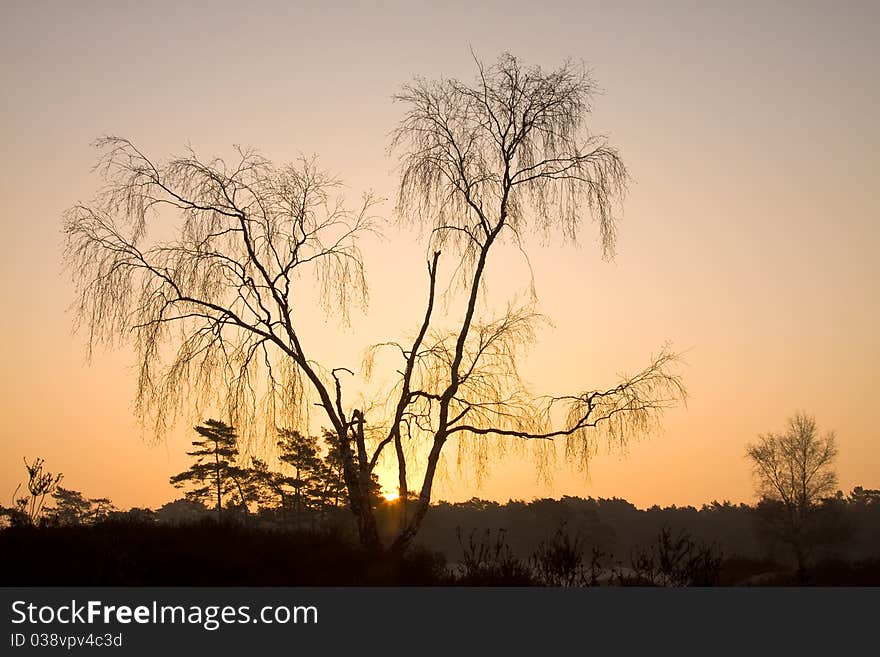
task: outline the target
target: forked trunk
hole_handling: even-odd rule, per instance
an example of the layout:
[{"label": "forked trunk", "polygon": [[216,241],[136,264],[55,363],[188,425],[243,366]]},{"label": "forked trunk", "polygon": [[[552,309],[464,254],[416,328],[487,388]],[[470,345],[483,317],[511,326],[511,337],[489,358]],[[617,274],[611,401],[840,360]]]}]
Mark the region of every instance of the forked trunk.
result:
[{"label": "forked trunk", "polygon": [[356,519],[360,543],[363,548],[369,552],[379,552],[382,548],[370,500],[369,491],[365,490],[359,467],[355,463],[348,435],[344,432],[339,436],[342,459],[342,472],[345,485],[349,495],[349,506]]}]

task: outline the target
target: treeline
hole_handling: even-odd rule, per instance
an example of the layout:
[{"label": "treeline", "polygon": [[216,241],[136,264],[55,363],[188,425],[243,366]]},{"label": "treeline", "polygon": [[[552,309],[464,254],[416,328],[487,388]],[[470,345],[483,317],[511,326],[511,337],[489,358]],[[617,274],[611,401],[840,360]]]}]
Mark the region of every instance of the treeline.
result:
[{"label": "treeline", "polygon": [[[421,541],[456,561],[464,558],[468,546],[459,536],[483,536],[501,533],[514,555],[524,558],[532,554],[558,530],[580,541],[581,551],[588,555],[596,551],[626,564],[637,551],[655,542],[664,529],[686,535],[699,544],[716,546],[727,559],[738,557],[787,565],[791,554],[783,533],[776,531],[773,522],[779,511],[769,499],[753,505],[713,502],[700,508],[671,506],[640,509],[623,499],[564,498],[558,500],[512,501],[505,504],[477,499],[453,504],[442,502],[433,507],[420,534]],[[842,493],[824,500],[816,509],[809,542],[813,560],[836,558],[854,561],[880,556],[880,491],[856,487],[847,496]]]},{"label": "treeline", "polygon": [[[33,564],[41,574],[50,557],[31,563],[43,550],[78,551],[82,562],[104,558],[96,550],[121,549],[119,571],[103,582],[159,582],[163,573],[129,572],[134,557],[149,564],[154,543],[163,545],[166,558],[186,565],[191,550],[220,559],[218,584],[460,583],[478,585],[553,585],[574,586],[643,584],[677,586],[729,584],[880,584],[880,490],[859,487],[801,504],[785,503],[790,496],[764,497],[755,505],[715,502],[702,506],[637,508],[626,500],[569,497],[501,503],[477,499],[459,503],[437,502],[426,517],[411,555],[383,554],[388,581],[354,565],[342,581],[330,562],[303,570],[290,566],[273,579],[270,571],[247,561],[255,548],[271,554],[282,546],[320,544],[326,556],[336,553],[364,565],[374,557],[357,557],[358,529],[343,480],[341,450],[330,433],[319,438],[288,429],[279,429],[277,441],[279,469],[270,468],[266,461],[241,456],[234,427],[210,419],[195,429],[190,468],[170,478],[171,484],[184,490],[184,496],[159,508],[118,510],[108,498],[88,498],[78,491],[61,486],[64,476],[46,471],[43,459],[24,460],[28,480],[15,491],[13,507],[0,508],[0,542],[10,563]],[[381,539],[387,544],[406,522],[416,500],[385,499],[375,478],[369,496]],[[210,545],[218,535],[237,536],[242,548],[233,562],[226,545]],[[189,575],[188,567],[180,566],[181,583],[212,582]]]},{"label": "treeline", "polygon": [[[561,498],[501,503],[478,499],[457,503],[441,502],[433,506],[418,537],[421,545],[440,552],[453,562],[463,560],[468,538],[501,535],[513,554],[522,558],[530,555],[560,530],[578,541],[585,555],[595,550],[625,560],[638,548],[652,543],[664,529],[684,533],[699,543],[717,545],[725,555],[785,562],[788,548],[773,531],[771,502],[766,501],[753,505],[714,502],[699,508],[689,506],[640,509],[623,499],[565,497]],[[849,493],[824,500],[818,511],[817,526],[811,541],[815,558],[837,557],[854,561],[880,555],[880,491],[856,487]],[[110,521],[138,524],[187,525],[217,518],[215,510],[196,500],[181,498],[153,510],[139,507],[120,512],[107,498],[85,499],[80,492],[58,487],[38,524],[45,526],[78,526]],[[225,521],[277,530],[309,529],[332,530],[345,534],[352,530],[350,514],[344,507],[328,503],[333,512],[316,504],[317,497],[307,497],[299,520],[291,511],[291,505],[261,506],[258,511],[246,516],[241,506],[233,505],[224,514]],[[383,532],[390,534],[400,512],[400,501],[381,501],[377,510]]]},{"label": "treeline", "polygon": [[[172,477],[169,482],[177,488],[187,488],[185,499],[213,509],[219,520],[225,516],[246,515],[262,516],[266,521],[281,521],[299,528],[305,525],[314,526],[347,505],[347,494],[343,476],[342,449],[332,433],[325,432],[322,440],[296,430],[280,428],[276,445],[284,472],[270,468],[266,461],[251,456],[248,465],[242,465],[237,434],[233,426],[211,419],[194,428],[201,438],[192,442],[194,449],[186,453],[195,460],[190,468]],[[373,495],[378,497],[379,483],[373,478]]]},{"label": "treeline", "polygon": [[[342,451],[334,435],[326,431],[321,438],[290,429],[279,429],[276,444],[280,468],[272,468],[264,459],[242,457],[235,428],[221,421],[210,419],[193,429],[200,437],[192,442],[193,449],[186,454],[194,460],[188,469],[171,477],[170,484],[184,490],[184,497],[155,510],[136,508],[121,512],[106,498],[86,498],[78,491],[60,486],[64,475],[47,472],[44,459],[24,460],[28,480],[13,493],[13,507],[0,507],[0,525],[48,527],[90,525],[105,521],[172,524],[189,524],[209,516],[222,523],[238,522],[269,529],[332,529],[345,535],[353,527],[343,472]],[[373,474],[369,490],[372,507],[382,504],[379,482]]]},{"label": "treeline", "polygon": [[[795,584],[795,565],[789,548],[767,527],[767,508],[718,502],[700,507],[638,508],[622,499],[588,499],[569,497],[502,504],[483,500],[436,504],[418,539],[420,544],[404,555],[368,555],[358,548],[353,518],[348,510],[309,516],[315,520],[301,529],[281,507],[250,514],[227,512],[218,523],[216,511],[197,501],[180,499],[156,509],[115,510],[102,499],[85,500],[62,489],[55,494],[60,505],[48,508],[41,523],[0,530],[0,556],[15,568],[6,573],[6,584],[213,585],[417,585],[686,586]],[[848,495],[841,494],[822,503],[824,538],[817,533],[811,546],[808,583],[819,585],[880,585],[880,491],[857,487]],[[400,500],[380,502],[376,513],[389,533],[401,510]],[[82,567],[70,571],[68,561],[73,558]]]}]

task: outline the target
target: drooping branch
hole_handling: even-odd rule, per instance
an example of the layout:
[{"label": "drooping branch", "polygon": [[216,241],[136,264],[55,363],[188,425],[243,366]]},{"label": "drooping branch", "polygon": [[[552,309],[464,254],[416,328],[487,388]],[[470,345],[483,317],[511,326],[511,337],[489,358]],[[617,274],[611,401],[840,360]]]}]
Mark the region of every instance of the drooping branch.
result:
[{"label": "drooping branch", "polygon": [[[531,431],[520,428],[507,428],[489,425],[459,424],[450,428],[448,433],[466,432],[476,435],[495,435],[530,440],[552,440],[556,438],[567,438],[566,451],[581,465],[585,466],[594,443],[590,429],[603,428],[609,439],[619,443],[629,436],[643,434],[650,428],[661,412],[682,402],[687,396],[680,376],[672,369],[679,359],[677,355],[665,349],[644,370],[631,377],[625,377],[616,387],[602,391],[589,391],[578,395],[545,398],[540,417],[545,430]],[[549,428],[555,406],[565,405],[565,419],[562,427],[555,429]],[[513,415],[510,422],[526,424]],[[528,416],[528,423],[534,423],[534,416]]]},{"label": "drooping branch", "polygon": [[153,419],[155,432],[163,433],[167,417],[188,401],[210,402],[215,392],[231,420],[244,429],[266,409],[268,426],[295,424],[308,409],[307,397],[316,396],[334,427],[341,424],[325,381],[311,365],[296,328],[304,273],[318,279],[320,299],[346,319],[352,307],[366,303],[366,284],[357,238],[371,228],[369,213],[374,201],[368,196],[359,210],[349,211],[331,196],[340,184],[308,160],[278,168],[254,152],[238,149],[238,161],[231,166],[219,159],[203,162],[193,153],[157,165],[127,140],[110,136],[96,142],[102,154],[98,166],[106,184],[93,203],[75,206],[65,215],[65,260],[77,286],[76,316],[88,333],[89,348],[132,338],[138,360],[138,410]]},{"label": "drooping branch", "polygon": [[528,227],[549,234],[557,231],[566,239],[575,240],[585,209],[598,221],[602,246],[606,256],[613,255],[615,239],[614,205],[625,193],[627,173],[619,154],[604,138],[590,133],[584,126],[598,88],[584,67],[568,61],[555,71],[524,67],[514,56],[504,54],[496,65],[487,69],[477,61],[480,75],[474,86],[455,80],[430,81],[418,78],[394,97],[409,108],[393,135],[392,145],[404,152],[398,202],[400,212],[445,229],[436,234],[438,239],[457,238],[455,242],[474,265],[478,250],[469,237],[484,241],[500,219],[508,222],[511,228],[528,232]]}]

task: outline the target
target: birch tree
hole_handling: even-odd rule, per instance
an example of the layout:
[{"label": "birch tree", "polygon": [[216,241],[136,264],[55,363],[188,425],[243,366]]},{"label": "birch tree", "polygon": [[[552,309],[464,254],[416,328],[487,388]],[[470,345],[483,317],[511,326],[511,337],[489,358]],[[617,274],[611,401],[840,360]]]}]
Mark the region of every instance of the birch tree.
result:
[{"label": "birch tree", "polygon": [[[267,435],[318,420],[335,439],[347,495],[363,544],[371,550],[383,547],[374,516],[374,476],[381,459],[395,463],[402,521],[398,533],[383,543],[395,551],[405,549],[416,535],[430,504],[440,459],[448,442],[469,437],[489,441],[563,441],[568,457],[584,466],[601,434],[617,445],[652,428],[664,410],[685,398],[674,353],[663,347],[642,370],[609,386],[541,396],[532,394],[519,375],[519,358],[534,338],[541,316],[534,304],[511,305],[500,318],[488,315],[486,271],[494,253],[504,247],[528,248],[524,236],[536,232],[573,241],[591,218],[595,221],[603,255],[613,257],[616,234],[615,210],[626,190],[627,172],[618,151],[586,126],[597,87],[584,67],[568,62],[549,72],[505,54],[490,68],[477,62],[475,81],[415,79],[395,96],[404,112],[391,141],[401,165],[397,217],[427,227],[426,292],[412,338],[369,346],[364,364],[317,362],[303,336],[302,318],[314,308],[304,304],[303,287],[316,280],[324,308],[343,322],[365,305],[367,287],[361,246],[364,235],[376,229],[372,196],[351,208],[335,198],[339,183],[310,160],[278,167],[252,150],[239,150],[236,161],[202,160],[191,152],[163,163],[153,161],[127,139],[112,136],[98,141],[105,186],[93,203],[74,206],[65,216],[66,260],[77,287],[76,313],[92,347],[130,338],[137,356],[137,409],[160,435],[189,402],[212,399],[242,433],[261,422]],[[366,404],[345,387],[356,373],[367,379],[378,355],[387,350],[401,359],[392,388]],[[443,307],[438,280],[453,271],[461,304]],[[416,451],[420,456],[418,468],[406,456]],[[321,418],[308,418],[315,407]]]}]

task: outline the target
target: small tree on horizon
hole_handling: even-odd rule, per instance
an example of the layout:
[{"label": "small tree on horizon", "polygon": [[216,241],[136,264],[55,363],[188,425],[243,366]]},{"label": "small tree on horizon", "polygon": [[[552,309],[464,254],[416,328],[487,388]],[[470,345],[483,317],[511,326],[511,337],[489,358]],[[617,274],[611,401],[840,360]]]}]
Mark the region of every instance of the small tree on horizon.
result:
[{"label": "small tree on horizon", "polygon": [[280,451],[280,460],[291,468],[293,474],[289,479],[293,488],[292,503],[295,526],[299,529],[303,510],[311,508],[312,504],[321,485],[321,478],[324,473],[322,469],[322,461],[319,455],[317,437],[295,430],[287,429],[280,429],[277,445]]},{"label": "small tree on horizon", "polygon": [[247,501],[241,483],[245,473],[235,464],[239,453],[237,442],[237,435],[233,427],[217,420],[210,419],[193,429],[204,438],[191,442],[196,449],[186,453],[196,459],[195,463],[187,470],[171,477],[169,483],[179,488],[188,485],[196,485],[193,489],[186,492],[186,499],[199,502],[214,500],[218,521],[222,516],[224,498],[237,493],[242,506],[247,510]]},{"label": "small tree on horizon", "polygon": [[[326,506],[336,508],[347,504],[347,496],[344,472],[343,452],[338,439],[332,432],[324,431],[323,437],[328,450],[323,458],[320,494],[324,500]],[[373,488],[378,495],[378,481]]]},{"label": "small tree on horizon", "polygon": [[787,430],[783,433],[769,433],[761,435],[756,443],[748,444],[746,454],[752,463],[757,493],[762,498],[757,507],[766,526],[789,546],[796,558],[798,578],[801,583],[805,582],[808,557],[813,540],[812,531],[817,509],[824,498],[830,497],[835,493],[838,480],[832,465],[838,454],[835,432],[829,431],[821,436],[814,417],[799,411],[788,420]]},{"label": "small tree on horizon", "polygon": [[248,500],[255,502],[258,510],[265,509],[286,508],[289,504],[291,478],[285,476],[281,473],[271,469],[266,461],[255,457],[251,457],[251,466],[245,470],[243,489]]},{"label": "small tree on horizon", "polygon": [[[292,517],[294,525],[299,528],[304,516],[310,516],[314,525],[322,511],[338,508],[347,503],[341,452],[332,433],[325,431],[322,440],[293,429],[282,428],[278,430],[277,446],[282,470],[271,469],[267,461],[251,456],[251,466],[243,470],[242,489],[247,500],[256,503],[259,509],[270,510],[279,510],[288,518]],[[378,480],[374,475],[374,485],[371,490],[372,497],[378,497],[381,489]]]},{"label": "small tree on horizon", "polygon": [[[279,459],[292,470],[292,475],[284,479],[293,489],[291,500],[296,524],[299,528],[301,517],[304,511],[312,511],[326,507],[338,507],[344,500],[346,493],[344,478],[342,452],[334,434],[324,431],[323,446],[316,436],[311,436],[296,430],[280,429],[277,445],[280,451]],[[372,484],[367,490],[367,494],[374,504],[380,493],[381,488],[377,477],[374,473],[371,478]]]},{"label": "small tree on horizon", "polygon": [[105,520],[113,513],[117,511],[109,498],[85,498],[81,492],[59,486],[52,494],[54,506],[46,510],[50,513],[50,522],[60,525],[73,525],[90,524]]},{"label": "small tree on horizon", "polygon": [[23,458],[28,477],[25,487],[28,494],[18,497],[18,493],[21,489],[21,483],[17,486],[13,495],[13,508],[0,507],[0,512],[9,517],[10,522],[14,525],[36,525],[41,519],[44,509],[46,497],[52,495],[58,489],[64,475],[60,473],[54,474],[44,470],[45,459],[36,457],[32,462],[28,462],[27,458]]}]

